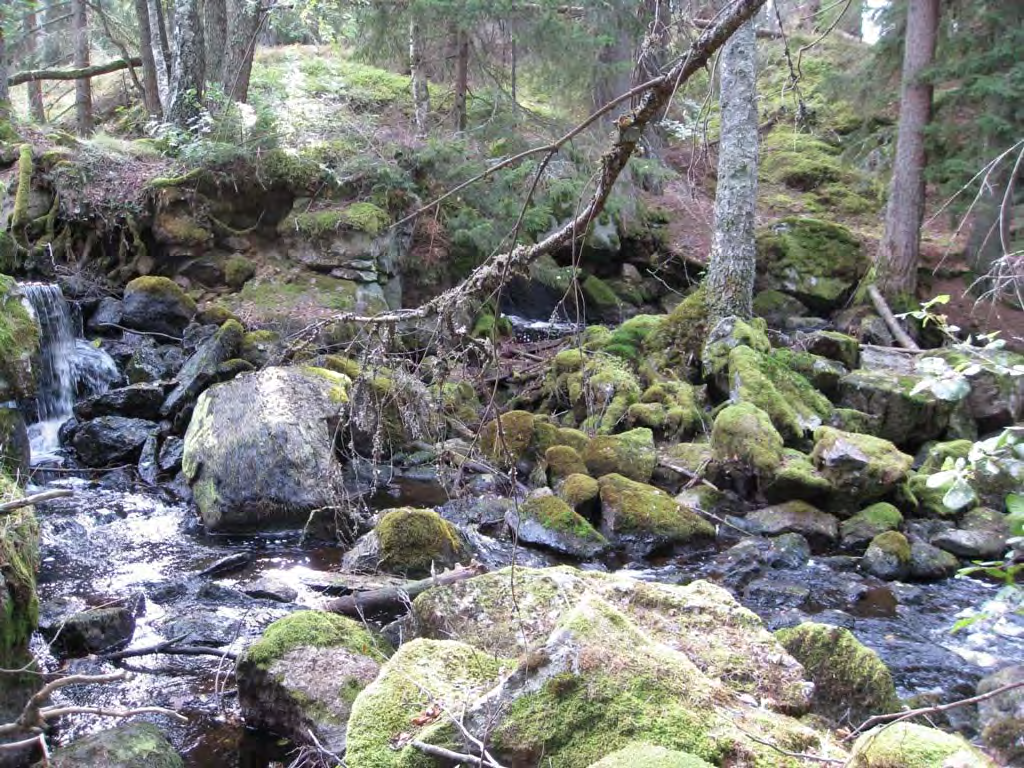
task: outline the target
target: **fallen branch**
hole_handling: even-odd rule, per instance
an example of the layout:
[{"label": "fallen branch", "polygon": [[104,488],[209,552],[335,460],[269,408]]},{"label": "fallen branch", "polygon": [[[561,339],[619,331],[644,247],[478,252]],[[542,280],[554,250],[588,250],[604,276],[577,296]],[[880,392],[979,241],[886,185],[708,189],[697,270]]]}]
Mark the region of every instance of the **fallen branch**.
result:
[{"label": "fallen branch", "polygon": [[201,655],[208,655],[235,660],[237,656],[236,652],[203,646],[180,646],[176,644],[186,637],[182,636],[147,646],[99,655],[93,657],[101,661],[116,661],[129,658],[155,654],[196,656]]},{"label": "fallen branch", "polygon": [[718,492],[721,490],[709,481],[705,479],[695,472],[684,466],[682,463],[667,457],[658,457],[658,465],[679,473],[687,477],[692,481],[697,482],[714,491]]},{"label": "fallen branch", "polygon": [[460,753],[416,740],[411,740],[409,745],[421,751],[425,754],[459,762],[466,763],[484,768],[504,768],[501,764],[482,758],[466,754]]},{"label": "fallen branch", "polygon": [[867,292],[875,308],[899,344],[906,349],[919,352],[919,347],[903,328],[889,307],[876,285],[868,285]]},{"label": "fallen branch", "polygon": [[325,610],[349,616],[361,616],[366,613],[373,613],[391,610],[407,604],[409,600],[435,586],[447,586],[485,573],[487,569],[481,564],[475,563],[465,567],[456,568],[433,577],[413,582],[397,587],[387,587],[336,598],[326,603]]},{"label": "fallen branch", "polygon": [[0,504],[0,513],[7,513],[25,507],[59,498],[73,496],[73,491],[65,489],[53,489],[43,492]]},{"label": "fallen branch", "polygon": [[53,69],[29,70],[16,73],[8,77],[8,85],[12,87],[21,84],[34,81],[51,80],[71,80],[86,79],[118,71],[132,67],[142,67],[142,60],[138,57],[134,57],[129,60],[119,59],[105,63],[82,68],[70,69]]}]

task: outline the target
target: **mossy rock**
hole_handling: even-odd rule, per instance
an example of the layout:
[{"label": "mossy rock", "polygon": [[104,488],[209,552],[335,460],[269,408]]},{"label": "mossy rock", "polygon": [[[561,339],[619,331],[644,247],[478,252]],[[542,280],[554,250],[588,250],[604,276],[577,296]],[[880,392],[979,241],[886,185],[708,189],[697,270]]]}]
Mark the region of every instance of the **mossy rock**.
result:
[{"label": "mossy rock", "polygon": [[923,378],[913,375],[899,375],[887,370],[855,370],[841,380],[839,403],[842,407],[853,409],[872,414],[878,418],[878,435],[899,445],[913,448],[938,437],[946,430],[955,406],[954,402],[938,399],[930,390],[912,394],[914,388]]},{"label": "mossy rock", "polygon": [[229,258],[224,267],[224,275],[226,284],[230,287],[236,290],[240,290],[248,280],[255,276],[256,270],[251,260],[244,257],[236,255]]},{"label": "mossy rock", "polygon": [[600,489],[598,481],[586,474],[577,473],[565,477],[556,489],[557,495],[578,512],[589,505],[598,498]]},{"label": "mossy rock", "polygon": [[764,320],[770,328],[784,328],[791,318],[801,317],[807,314],[807,307],[797,299],[778,290],[770,289],[758,292],[754,297],[753,302],[754,315]]},{"label": "mossy rock", "polygon": [[570,446],[562,445],[549,447],[545,453],[549,482],[554,484],[573,474],[588,474],[587,467],[579,452]]},{"label": "mossy rock", "polygon": [[831,399],[837,396],[842,378],[849,373],[848,369],[838,362],[822,356],[803,351],[796,351],[792,349],[782,348],[773,351],[772,356],[778,364],[801,375],[816,389]]},{"label": "mossy rock", "polygon": [[32,398],[35,394],[36,384],[32,368],[32,361],[38,352],[39,332],[36,323],[17,294],[13,278],[0,274],[0,397],[3,401]]},{"label": "mossy rock", "polygon": [[480,446],[485,455],[501,467],[506,468],[514,466],[521,460],[527,457],[533,441],[534,433],[534,415],[526,411],[516,410],[508,412],[485,424],[480,433]]},{"label": "mossy rock", "polygon": [[30,443],[24,418],[19,408],[0,405],[0,473],[6,473],[13,477],[28,478],[30,467]]},{"label": "mossy rock", "polygon": [[[731,354],[736,348],[745,347],[765,355],[771,351],[771,345],[766,334],[766,327],[763,321],[757,318],[748,322],[740,317],[727,317],[717,322],[710,330],[702,354],[704,370],[709,376],[716,377],[724,373],[729,364]],[[729,389],[728,384],[721,389]]]},{"label": "mossy rock", "polygon": [[641,392],[640,382],[628,364],[621,358],[599,352],[590,352],[578,349],[561,351],[554,359],[552,369],[545,383],[548,411],[571,409],[576,423],[598,434],[611,434],[625,418],[629,407],[639,400]]},{"label": "mossy rock", "polygon": [[380,520],[375,529],[380,545],[380,568],[387,572],[399,574],[411,578],[421,578],[463,562],[467,562],[471,555],[469,548],[459,530],[432,510],[422,509],[402,508],[387,512]]},{"label": "mossy rock", "polygon": [[645,350],[650,356],[655,367],[660,370],[699,370],[702,352],[707,333],[708,315],[708,304],[705,290],[702,286],[685,298],[662,321],[658,328],[650,334],[645,343]]},{"label": "mossy rock", "polygon": [[537,493],[526,500],[517,510],[511,508],[506,514],[506,522],[521,541],[581,559],[590,559],[609,547],[608,540],[566,502],[545,489],[543,494]]},{"label": "mossy rock", "polygon": [[82,766],[101,766],[105,768],[181,768],[185,764],[157,725],[146,722],[136,721],[78,739],[54,751],[46,763],[55,768],[78,768]]},{"label": "mossy rock", "polygon": [[946,468],[947,459],[953,464],[958,459],[967,459],[973,445],[972,441],[963,439],[933,444],[927,448],[924,460],[919,468],[919,472],[925,475],[932,474]]},{"label": "mossy rock", "polygon": [[[899,502],[908,506],[920,517],[944,518],[949,519],[954,518],[963,510],[959,509],[954,510],[946,506],[943,500],[947,491],[947,487],[929,487],[928,482],[929,476],[921,473],[913,473],[908,478],[906,483],[901,490]],[[976,500],[969,503],[965,508],[969,509],[977,504]]]},{"label": "mossy rock", "polygon": [[[435,760],[411,746],[393,747],[414,738],[449,748],[461,747],[456,741],[455,728],[442,712],[463,712],[466,706],[495,685],[502,674],[512,666],[510,662],[462,643],[449,640],[416,639],[403,645],[383,667],[378,677],[357,696],[349,718],[345,762],[349,768],[433,768]],[[440,711],[437,717],[426,715],[435,707]]]},{"label": "mossy rock", "polygon": [[277,229],[282,235],[295,234],[313,240],[330,238],[336,233],[346,231],[354,231],[374,237],[381,234],[391,223],[390,217],[384,210],[369,202],[357,202],[346,207],[293,213],[283,220]]},{"label": "mossy rock", "polygon": [[467,381],[447,381],[440,385],[435,385],[430,388],[431,392],[439,402],[444,415],[453,419],[467,429],[477,429],[480,425],[480,416],[483,411],[483,406],[478,395],[472,384]]},{"label": "mossy rock", "polygon": [[616,473],[636,481],[645,483],[651,479],[657,460],[653,434],[649,428],[639,428],[615,435],[600,435],[590,440],[583,453],[583,460],[592,477]]},{"label": "mossy rock", "polygon": [[593,764],[588,768],[712,768],[712,764],[689,753],[672,750],[646,743],[634,743],[622,748]]},{"label": "mossy rock", "polygon": [[625,321],[615,328],[600,347],[602,351],[621,358],[631,363],[638,363],[644,357],[644,345],[649,336],[660,328],[664,317],[655,315],[638,315]]},{"label": "mossy rock", "polygon": [[126,326],[135,330],[155,332],[179,337],[198,310],[195,301],[185,293],[179,285],[166,277],[152,276],[135,278],[125,286],[123,302],[122,323]]},{"label": "mossy rock", "polygon": [[836,491],[848,500],[865,503],[881,498],[893,490],[906,479],[914,458],[901,452],[890,441],[868,435],[843,431],[830,427],[821,427],[815,433],[815,444],[811,457],[816,467],[832,484]]},{"label": "mossy rock", "polygon": [[895,506],[886,502],[878,502],[863,509],[840,525],[843,549],[856,550],[866,547],[874,537],[882,533],[899,529],[903,522],[903,516]]},{"label": "mossy rock", "polygon": [[808,455],[792,449],[784,449],[782,465],[774,472],[771,480],[762,488],[766,499],[772,503],[794,500],[815,501],[826,498],[832,492],[832,484],[814,466]]},{"label": "mossy rock", "polygon": [[599,478],[601,509],[601,530],[609,538],[631,549],[648,553],[666,545],[682,544],[714,536],[713,526],[660,489],[625,477],[620,474],[608,474]]},{"label": "mossy rock", "polygon": [[852,370],[858,367],[860,360],[860,344],[857,339],[849,335],[832,331],[818,331],[800,339],[799,347],[815,355],[821,356],[838,362],[846,368]]},{"label": "mossy rock", "polygon": [[[37,626],[38,614],[38,601],[36,593],[36,575],[39,565],[39,526],[30,505],[0,517],[0,669],[13,669],[23,667],[29,660],[29,641]],[[7,474],[0,470],[0,501],[9,501],[23,496],[21,489]]]},{"label": "mossy rock", "polygon": [[267,330],[258,330],[245,333],[242,339],[239,354],[240,358],[246,361],[256,368],[262,368],[276,361],[273,359],[283,351],[280,334],[275,331]]},{"label": "mossy rock", "polygon": [[768,413],[748,402],[728,406],[720,411],[714,422],[710,442],[713,459],[725,465],[738,465],[741,469],[765,478],[771,477],[783,462],[783,439],[772,423]]},{"label": "mossy rock", "polygon": [[829,222],[808,218],[785,218],[762,229],[757,234],[758,268],[763,274],[762,287],[779,290],[795,297],[815,311],[830,311],[839,307],[866,274],[869,264],[858,239],[845,227]]},{"label": "mossy rock", "polygon": [[872,715],[896,712],[900,706],[890,672],[875,652],[864,646],[847,629],[806,621],[794,628],[779,630],[775,635],[789,653],[804,666],[809,680],[815,685],[811,706],[814,713],[828,718],[837,725],[858,725]]},{"label": "mossy rock", "polygon": [[898,531],[886,531],[874,537],[861,560],[860,566],[862,570],[884,580],[896,580],[905,578],[910,573],[911,559],[911,547],[906,537]]},{"label": "mossy rock", "polygon": [[611,287],[604,281],[593,275],[588,275],[583,281],[581,287],[588,306],[597,312],[600,317],[610,319],[617,319],[623,302]]},{"label": "mossy rock", "polygon": [[[656,428],[650,421],[660,422],[657,427],[659,434],[674,442],[685,439],[700,431],[704,426],[703,412],[698,402],[697,389],[691,384],[681,381],[663,381],[650,385],[640,397],[640,403],[631,406],[628,412],[628,420],[635,425]],[[662,406],[657,409],[650,406]]]},{"label": "mossy rock", "polygon": [[939,766],[970,766],[974,768],[995,768],[995,763],[960,736],[909,722],[898,722],[871,730],[858,737],[852,748],[851,768],[935,768]]}]

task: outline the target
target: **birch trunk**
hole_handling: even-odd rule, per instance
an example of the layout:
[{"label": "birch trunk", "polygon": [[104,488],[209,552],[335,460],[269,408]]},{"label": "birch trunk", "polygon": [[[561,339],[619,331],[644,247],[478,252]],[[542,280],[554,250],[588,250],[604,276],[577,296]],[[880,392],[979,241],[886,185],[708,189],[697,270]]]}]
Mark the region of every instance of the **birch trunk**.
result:
[{"label": "birch trunk", "polygon": [[[38,40],[39,32],[37,28],[38,18],[35,8],[31,7],[25,14],[23,24],[24,34],[25,56],[28,66],[25,68],[35,68],[39,66],[37,54],[39,49]],[[29,112],[32,119],[38,123],[45,123],[45,113],[41,83],[37,82],[28,82],[27,87]]]},{"label": "birch trunk", "polygon": [[419,21],[413,12],[410,17],[409,38],[409,48],[412,96],[414,108],[415,129],[417,138],[424,138],[427,133],[427,121],[430,109],[430,101],[428,83],[423,60],[423,46],[422,29]]},{"label": "birch trunk", "polygon": [[923,219],[925,196],[924,170],[926,161],[924,132],[930,122],[933,86],[921,77],[933,61],[939,20],[939,0],[909,0],[897,141],[883,238],[879,249],[877,269],[878,287],[887,300],[900,307],[916,293],[921,227]]},{"label": "birch trunk", "polygon": [[185,128],[201,112],[205,80],[205,57],[200,0],[176,0],[174,44],[170,94],[170,105],[167,111],[168,121]]},{"label": "birch trunk", "polygon": [[146,0],[135,0],[135,8],[138,19],[139,33],[139,45],[140,53],[143,64],[143,84],[145,95],[145,105],[149,116],[159,118],[162,114],[162,107],[160,99],[156,61],[153,54],[152,41],[152,33],[149,14],[149,9]]},{"label": "birch trunk", "polygon": [[754,23],[747,20],[723,46],[719,62],[721,77],[721,111],[722,119],[712,245],[706,284],[711,322],[728,316],[751,317],[756,264],[755,223],[759,151],[756,76],[756,49]]},{"label": "birch trunk", "polygon": [[233,101],[246,102],[249,87],[253,57],[257,36],[264,16],[258,0],[227,0],[228,25],[227,32],[227,42],[220,76],[225,92]]},{"label": "birch trunk", "polygon": [[[74,45],[74,67],[79,68],[88,67],[90,62],[89,57],[90,51],[87,9],[86,0],[72,0],[72,17]],[[84,136],[91,135],[93,128],[93,121],[91,95],[91,81],[87,78],[81,78],[75,81],[76,126],[78,134]]]}]

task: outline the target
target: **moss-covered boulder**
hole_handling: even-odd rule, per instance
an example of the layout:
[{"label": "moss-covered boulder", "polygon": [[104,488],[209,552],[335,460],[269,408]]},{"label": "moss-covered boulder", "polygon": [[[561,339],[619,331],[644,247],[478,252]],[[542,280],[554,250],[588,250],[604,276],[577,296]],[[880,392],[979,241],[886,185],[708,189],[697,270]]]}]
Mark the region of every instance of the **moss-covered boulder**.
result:
[{"label": "moss-covered boulder", "polygon": [[812,354],[830,359],[839,363],[849,370],[856,369],[860,362],[860,345],[857,339],[851,336],[833,331],[816,331],[799,339],[797,347]]},{"label": "moss-covered boulder", "polygon": [[778,290],[795,297],[815,311],[829,311],[839,307],[866,273],[869,263],[857,238],[846,228],[836,224],[811,218],[785,218],[764,228],[757,233],[758,267],[761,288]]},{"label": "moss-covered boulder", "polygon": [[896,580],[905,578],[910,573],[911,557],[911,549],[907,538],[901,533],[897,531],[887,531],[876,536],[871,542],[861,560],[860,566],[863,571],[884,580]]},{"label": "moss-covered boulder", "polygon": [[857,410],[877,416],[879,420],[878,436],[902,446],[916,447],[943,434],[949,424],[954,405],[951,401],[941,400],[929,391],[911,394],[915,385],[921,381],[921,377],[910,375],[900,375],[888,370],[856,370],[841,379],[839,404],[843,407]]},{"label": "moss-covered boulder", "polygon": [[47,764],[56,768],[81,768],[88,765],[97,768],[182,768],[184,763],[157,725],[152,723],[136,721],[84,737],[56,750],[50,755]]},{"label": "moss-covered boulder", "polygon": [[805,622],[794,628],[779,630],[776,636],[789,653],[802,664],[809,678],[815,684],[811,707],[814,713],[826,717],[837,725],[858,725],[870,716],[899,711],[899,702],[890,672],[875,652],[865,647],[848,629],[810,622]]},{"label": "moss-covered boulder", "polygon": [[408,744],[415,739],[463,751],[454,725],[445,713],[462,713],[468,704],[495,686],[503,673],[513,666],[510,662],[457,641],[417,639],[403,645],[387,662],[376,679],[356,697],[349,716],[345,762],[349,768],[427,768],[435,764],[433,759]]},{"label": "moss-covered boulder", "polygon": [[28,477],[30,465],[30,444],[25,420],[19,408],[13,405],[0,405],[0,473],[6,473],[14,477]]},{"label": "moss-covered boulder", "polygon": [[601,352],[594,352],[581,349],[566,349],[555,356],[551,370],[545,383],[547,398],[546,410],[570,410],[577,426],[601,434],[610,434],[625,418],[629,407],[638,401],[642,390],[638,379],[628,363],[619,357]]},{"label": "moss-covered boulder", "polygon": [[26,308],[12,278],[0,273],[0,402],[30,398],[35,395],[35,381],[31,362],[38,351],[39,331],[35,321]]},{"label": "moss-covered boulder", "polygon": [[122,324],[129,328],[142,331],[166,334],[176,338],[180,336],[197,311],[196,303],[173,281],[165,277],[147,276],[134,279],[125,286],[122,308]]},{"label": "moss-covered boulder", "polygon": [[608,474],[599,478],[601,509],[600,531],[618,545],[642,555],[666,546],[685,543],[714,536],[714,527],[690,509],[683,506],[661,489],[632,480],[619,474]]},{"label": "moss-covered boulder", "polygon": [[655,367],[664,370],[676,370],[684,373],[688,370],[699,369],[703,347],[706,339],[708,319],[708,305],[705,290],[700,287],[681,301],[646,340],[645,347]]},{"label": "moss-covered boulder", "polygon": [[556,486],[556,495],[563,500],[579,514],[589,520],[597,518],[600,485],[598,481],[585,474],[577,473],[568,476]]},{"label": "moss-covered boulder", "polygon": [[363,566],[372,565],[383,571],[411,578],[421,578],[468,561],[471,557],[471,551],[464,537],[456,527],[431,509],[400,508],[386,512],[380,519],[372,533],[367,536],[373,540],[372,555],[363,552]]},{"label": "moss-covered boulder", "polygon": [[838,538],[838,522],[834,516],[818,509],[805,501],[792,501],[760,509],[747,515],[746,519],[753,527],[756,532],[762,535],[777,536],[788,533],[797,533],[804,537],[816,552],[823,552],[832,547]]},{"label": "moss-covered boulder", "polygon": [[899,529],[903,522],[903,516],[895,506],[886,502],[878,502],[863,509],[847,520],[843,521],[840,530],[843,549],[847,551],[860,551],[867,547],[874,538],[882,533]]},{"label": "moss-covered boulder", "polygon": [[773,425],[769,415],[752,403],[747,402],[728,406],[720,411],[715,420],[712,431],[710,444],[714,460],[727,467],[731,467],[764,478],[770,477],[780,466],[783,460],[783,438]]},{"label": "moss-covered boulder", "polygon": [[345,496],[345,482],[334,454],[334,441],[348,395],[349,377],[325,369],[272,367],[211,387],[200,395],[185,436],[183,471],[191,486],[203,523],[211,530],[255,530],[306,526],[315,510],[330,519],[312,521],[332,526],[336,515],[352,514],[338,501]]},{"label": "moss-covered boulder", "polygon": [[510,468],[528,456],[534,437],[534,415],[526,411],[514,410],[506,413],[486,423],[482,428],[480,434],[480,446],[485,455],[501,467]]},{"label": "moss-covered boulder", "polygon": [[592,764],[589,768],[712,768],[712,764],[689,753],[672,750],[646,743],[633,743],[615,752]]},{"label": "moss-covered boulder", "polygon": [[270,330],[256,330],[243,335],[237,355],[248,362],[255,368],[262,368],[274,362],[278,362],[284,351],[284,345],[278,332]]},{"label": "moss-covered boulder", "polygon": [[543,493],[535,493],[516,509],[507,510],[505,517],[506,523],[517,536],[520,542],[548,549],[580,559],[589,559],[609,548],[609,541],[592,526],[590,522],[575,511],[573,506],[545,489]]},{"label": "moss-covered boulder", "polygon": [[383,662],[393,652],[388,643],[351,619],[320,611],[300,611],[271,624],[257,641],[240,656],[236,667],[239,707],[248,727],[265,729],[288,738],[297,744],[313,744],[310,734],[329,751],[339,754],[344,751],[347,722],[354,701],[359,692],[375,679]]},{"label": "moss-covered boulder", "polygon": [[[29,660],[29,641],[36,628],[38,617],[38,601],[36,593],[36,574],[39,564],[39,528],[33,509],[31,505],[0,516],[0,669],[18,669]],[[13,500],[23,496],[21,488],[0,469],[0,502]],[[14,685],[17,676],[0,676],[0,695],[7,684]]]},{"label": "moss-covered boulder", "polygon": [[832,490],[831,483],[814,466],[808,455],[792,449],[784,449],[782,463],[767,483],[762,486],[762,491],[768,502],[777,503],[793,500],[816,502],[826,498]]},{"label": "moss-covered boulder", "polygon": [[657,458],[652,430],[645,428],[638,428],[615,435],[601,435],[590,440],[583,452],[582,457],[590,474],[596,477],[608,474],[616,473],[640,482],[646,482],[650,480],[657,462]]},{"label": "moss-covered boulder", "polygon": [[890,441],[868,435],[842,431],[831,427],[821,427],[814,433],[815,443],[811,456],[813,462],[823,476],[831,482],[836,492],[851,502],[869,502],[883,497],[906,479],[914,458],[901,452]]},{"label": "moss-covered boulder", "polygon": [[939,766],[970,766],[974,768],[995,768],[995,764],[983,753],[968,743],[963,737],[906,721],[876,728],[861,735],[854,744],[852,751],[851,768],[935,768]]},{"label": "moss-covered boulder", "polygon": [[697,389],[687,382],[666,381],[653,384],[641,394],[640,402],[630,406],[627,412],[627,424],[636,427],[649,427],[660,437],[670,441],[676,442],[692,436],[702,428],[704,423],[702,411],[698,401]]},{"label": "moss-covered boulder", "polygon": [[773,289],[759,291],[753,298],[753,310],[755,316],[763,319],[770,328],[785,329],[792,318],[798,318],[807,314],[808,309],[801,301],[780,291]]},{"label": "moss-covered boulder", "polygon": [[570,446],[563,445],[549,447],[545,452],[545,459],[549,483],[556,485],[570,475],[575,474],[587,474],[588,472],[586,464],[578,451]]}]

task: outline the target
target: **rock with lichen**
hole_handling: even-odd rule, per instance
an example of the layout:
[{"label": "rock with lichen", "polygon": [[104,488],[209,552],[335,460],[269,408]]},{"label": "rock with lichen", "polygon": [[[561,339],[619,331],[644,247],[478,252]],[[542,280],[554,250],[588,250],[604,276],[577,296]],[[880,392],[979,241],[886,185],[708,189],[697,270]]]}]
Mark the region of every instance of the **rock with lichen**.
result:
[{"label": "rock with lichen", "polygon": [[841,524],[840,530],[843,549],[849,551],[860,551],[867,547],[875,536],[885,532],[899,529],[903,522],[903,516],[895,506],[886,502],[877,502],[861,510]]},{"label": "rock with lichen", "polygon": [[185,764],[158,726],[149,722],[135,721],[83,737],[57,749],[49,755],[46,764],[55,768],[77,768],[81,766],[91,766],[106,768],[181,768]]},{"label": "rock with lichen", "polygon": [[931,391],[914,392],[915,386],[922,380],[920,376],[896,373],[890,370],[853,370],[840,381],[839,406],[872,414],[879,419],[879,436],[901,446],[916,447],[943,434],[949,424],[954,405],[951,401],[939,399]]},{"label": "rock with lichen", "polygon": [[592,526],[588,520],[579,514],[564,500],[554,495],[547,489],[541,489],[517,507],[506,511],[505,522],[521,542],[548,549],[580,559],[590,559],[609,548],[609,541]]},{"label": "rock with lichen", "polygon": [[906,479],[914,458],[901,452],[888,440],[858,433],[847,432],[830,427],[821,427],[815,433],[815,444],[811,456],[812,461],[822,475],[830,481],[837,494],[850,502],[867,502],[881,498]]},{"label": "rock with lichen", "polygon": [[853,745],[850,768],[935,768],[939,766],[969,766],[973,768],[995,768],[995,764],[983,753],[967,742],[963,737],[925,726],[905,721],[882,726],[863,733]]},{"label": "rock with lichen", "polygon": [[600,531],[610,540],[636,554],[646,555],[657,549],[713,537],[714,528],[694,511],[685,507],[664,491],[617,474],[608,474],[599,478],[601,509]]},{"label": "rock with lichen", "polygon": [[640,482],[647,482],[651,479],[657,459],[652,430],[645,428],[637,428],[617,435],[601,435],[590,440],[582,455],[587,469],[591,475],[597,477],[608,474],[616,473]]},{"label": "rock with lichen", "polygon": [[905,578],[909,574],[911,563],[911,550],[909,542],[903,534],[897,531],[889,531],[877,535],[871,542],[861,560],[860,567],[863,571],[884,580],[897,580]]},{"label": "rock with lichen", "polygon": [[257,641],[248,647],[238,660],[236,674],[240,711],[248,727],[265,729],[301,744],[317,743],[333,753],[340,754],[345,750],[346,730],[349,715],[357,694],[376,678],[381,664],[393,652],[388,643],[352,619],[320,611],[300,611],[270,624]]}]

